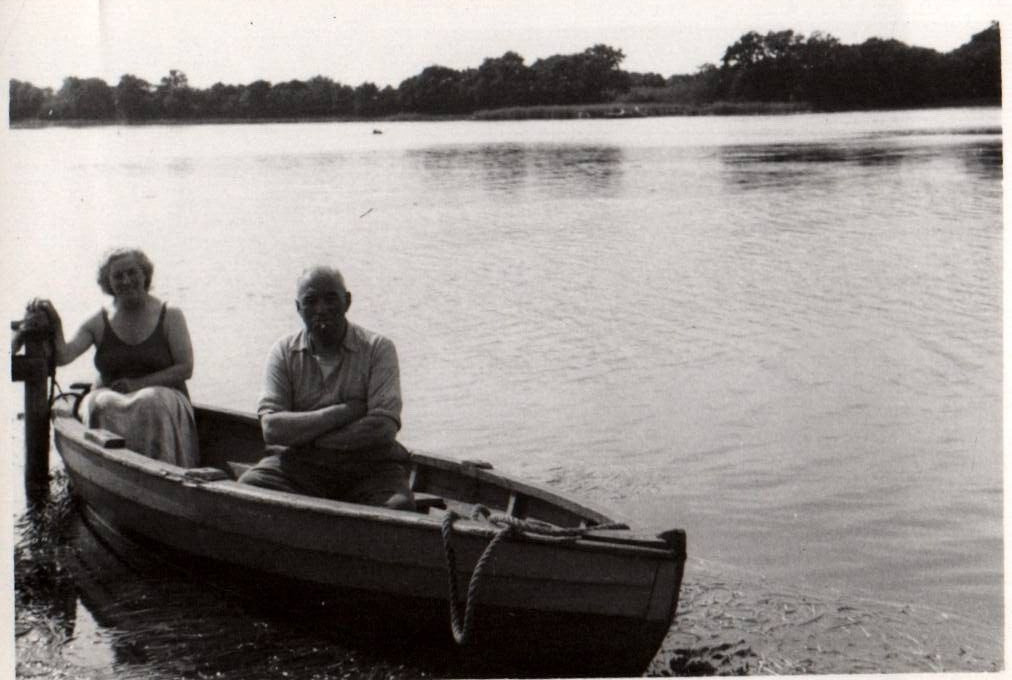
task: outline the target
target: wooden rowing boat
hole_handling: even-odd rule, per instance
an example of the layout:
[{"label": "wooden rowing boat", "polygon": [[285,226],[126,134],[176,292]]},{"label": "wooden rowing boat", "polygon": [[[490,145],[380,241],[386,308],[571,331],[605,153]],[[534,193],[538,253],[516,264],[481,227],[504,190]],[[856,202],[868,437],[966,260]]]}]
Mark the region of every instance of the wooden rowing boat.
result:
[{"label": "wooden rowing boat", "polygon": [[[458,582],[458,612],[466,605],[468,583],[488,544],[496,538],[495,549],[481,566],[465,641],[476,653],[523,657],[525,663],[557,673],[639,675],[656,653],[674,618],[685,560],[685,533],[678,529],[651,536],[616,528],[607,513],[545,488],[513,479],[480,462],[463,462],[420,453],[411,455],[411,484],[421,503],[419,512],[389,510],[250,487],[235,482],[236,472],[258,460],[265,452],[259,424],[255,415],[197,406],[202,468],[184,469],[129,450],[115,433],[89,429],[67,410],[53,413],[54,440],[89,523],[98,534],[145,544],[221,570],[292,599],[308,597],[337,604],[354,625],[406,626],[452,642],[448,597],[451,575]],[[455,569],[448,571],[447,540],[452,547]]]}]

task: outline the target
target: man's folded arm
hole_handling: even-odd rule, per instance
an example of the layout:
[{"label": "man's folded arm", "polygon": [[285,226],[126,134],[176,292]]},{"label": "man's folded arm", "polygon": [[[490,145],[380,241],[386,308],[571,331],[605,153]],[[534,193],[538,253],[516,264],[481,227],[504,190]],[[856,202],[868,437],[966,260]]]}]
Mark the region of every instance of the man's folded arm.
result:
[{"label": "man's folded arm", "polygon": [[317,448],[326,449],[341,452],[349,452],[374,449],[393,444],[399,427],[397,422],[388,416],[380,415],[368,415],[337,429],[315,438],[313,445]]},{"label": "man's folded arm", "polygon": [[358,401],[351,401],[314,410],[302,412],[288,411],[265,412],[261,414],[260,419],[265,445],[298,446],[312,442],[323,434],[343,428],[361,418],[365,411],[365,403]]}]

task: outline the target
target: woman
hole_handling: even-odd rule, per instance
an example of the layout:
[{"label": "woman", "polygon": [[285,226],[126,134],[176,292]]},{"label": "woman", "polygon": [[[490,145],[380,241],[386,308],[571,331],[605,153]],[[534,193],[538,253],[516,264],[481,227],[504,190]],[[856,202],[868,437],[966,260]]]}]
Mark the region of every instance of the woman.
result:
[{"label": "woman", "polygon": [[54,349],[57,366],[68,364],[94,345],[96,349],[94,360],[99,373],[97,388],[86,397],[82,405],[85,423],[90,427],[106,429],[124,437],[128,448],[183,467],[197,466],[198,454],[195,421],[185,382],[192,375],[193,363],[192,347],[183,312],[161,301],[149,293],[154,266],[144,253],[135,249],[117,249],[107,254],[98,272],[98,282],[103,292],[112,296],[111,312],[104,308],[88,319],[69,341],[65,341],[61,320],[50,300],[34,300],[28,309],[45,311],[54,329]]}]

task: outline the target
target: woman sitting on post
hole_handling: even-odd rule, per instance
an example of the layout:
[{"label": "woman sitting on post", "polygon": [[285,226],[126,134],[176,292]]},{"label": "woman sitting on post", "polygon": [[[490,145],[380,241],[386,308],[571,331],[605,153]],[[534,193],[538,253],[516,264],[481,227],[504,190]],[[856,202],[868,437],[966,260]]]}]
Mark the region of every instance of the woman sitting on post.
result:
[{"label": "woman sitting on post", "polygon": [[149,294],[154,266],[145,254],[137,249],[116,249],[107,254],[98,272],[98,283],[104,293],[112,296],[111,311],[102,309],[87,320],[69,341],[65,341],[61,320],[50,300],[34,300],[28,309],[45,311],[54,330],[54,348],[57,366],[68,364],[94,345],[96,349],[94,361],[99,373],[97,388],[86,396],[82,404],[83,420],[88,427],[105,429],[123,437],[131,450],[183,467],[192,467],[198,464],[197,438],[194,415],[185,382],[193,373],[193,356],[191,342],[183,312]]}]

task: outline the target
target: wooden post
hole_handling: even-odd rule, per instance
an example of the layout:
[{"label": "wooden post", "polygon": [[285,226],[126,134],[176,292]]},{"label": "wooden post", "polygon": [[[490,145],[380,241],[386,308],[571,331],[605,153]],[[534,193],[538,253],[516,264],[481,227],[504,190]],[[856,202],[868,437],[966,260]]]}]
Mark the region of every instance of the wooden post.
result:
[{"label": "wooden post", "polygon": [[[47,390],[49,377],[52,373],[51,350],[49,346],[52,333],[45,313],[28,313],[23,321],[12,322],[11,326],[18,334],[12,357],[12,381],[25,383],[24,394],[24,428],[25,450],[24,481],[29,502],[41,500],[49,494],[49,451],[50,433],[49,426],[50,410]],[[26,349],[23,355],[15,354],[21,342]]]}]

